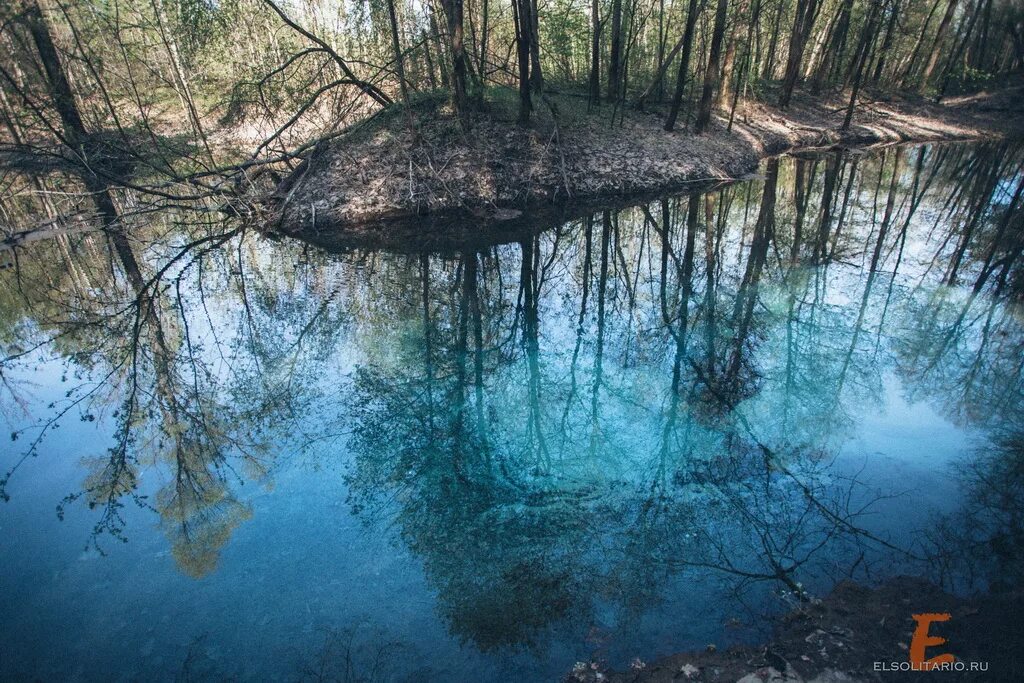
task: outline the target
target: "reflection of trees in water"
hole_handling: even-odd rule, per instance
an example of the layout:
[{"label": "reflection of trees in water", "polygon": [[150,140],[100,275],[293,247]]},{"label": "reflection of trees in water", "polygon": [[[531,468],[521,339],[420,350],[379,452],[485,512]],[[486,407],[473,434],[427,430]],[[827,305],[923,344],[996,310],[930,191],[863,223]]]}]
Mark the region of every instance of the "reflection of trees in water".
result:
[{"label": "reflection of trees in water", "polygon": [[1016,588],[1024,577],[1024,436],[1018,431],[1005,431],[964,457],[956,466],[965,492],[961,506],[952,513],[938,516],[928,533],[929,558],[942,581],[955,588],[989,588],[1000,590]]},{"label": "reflection of trees in water", "polygon": [[[61,422],[74,417],[107,419],[113,426],[112,445],[104,455],[89,455],[83,489],[66,496],[57,511],[81,499],[100,512],[91,539],[97,549],[104,533],[125,540],[123,506],[128,500],[156,510],[180,568],[198,577],[214,569],[219,552],[239,523],[252,516],[249,506],[235,497],[233,482],[266,481],[278,452],[269,448],[268,429],[284,425],[306,401],[304,369],[294,365],[299,345],[319,335],[318,310],[293,345],[283,346],[277,337],[282,294],[248,272],[238,227],[188,222],[188,214],[176,217],[170,240],[160,236],[165,226],[131,226],[155,236],[144,249],[119,219],[102,232],[81,237],[70,254],[65,239],[39,246],[20,259],[4,296],[5,329],[29,328],[74,362],[69,371],[84,380],[51,406],[53,413],[14,434],[26,447],[1,481],[6,495],[8,481]],[[32,346],[6,357],[5,370],[18,362],[39,362]],[[223,320],[224,308],[238,305],[243,315]],[[65,266],[54,270],[52,257]],[[303,314],[316,303],[302,305]]]},{"label": "reflection of trees in water", "polygon": [[[856,480],[843,480],[829,459],[865,406],[883,402],[883,375],[896,370],[913,385],[916,374],[889,354],[916,342],[928,278],[962,251],[960,273],[971,272],[979,250],[961,250],[1006,218],[988,182],[941,207],[950,233],[921,240],[920,208],[975,158],[960,158],[949,149],[894,149],[874,159],[848,159],[841,155],[768,164],[764,179],[706,195],[590,217],[558,233],[450,261],[424,257],[407,276],[420,279],[417,321],[422,344],[405,343],[403,361],[361,368],[353,393],[358,409],[352,494],[357,511],[378,503],[380,515],[395,516],[404,541],[422,558],[452,629],[484,647],[525,642],[565,617],[590,619],[597,600],[610,600],[628,613],[657,601],[662,585],[679,570],[714,569],[745,583],[771,580],[798,594],[801,582],[858,571],[893,545],[858,526],[866,495]],[[962,377],[975,369],[940,345],[941,363]],[[1001,363],[1021,356],[988,346],[974,356]],[[992,160],[1005,175],[1009,151]],[[1009,311],[987,295],[986,306]]]},{"label": "reflection of trees in water", "polygon": [[[158,509],[180,565],[194,576],[210,571],[223,544],[252,510],[235,495],[235,482],[268,479],[293,429],[317,439],[352,428],[354,509],[396,516],[404,541],[423,559],[452,628],[485,647],[522,643],[566,616],[586,617],[602,599],[633,613],[656,601],[666,581],[685,569],[718,569],[742,584],[769,580],[796,591],[797,583],[863,566],[862,551],[882,545],[857,527],[856,482],[839,482],[829,460],[867,406],[881,402],[884,375],[896,371],[912,396],[943,401],[948,413],[993,424],[1019,403],[1021,333],[1005,300],[1018,294],[1021,225],[1020,152],[1011,148],[940,146],[889,150],[864,159],[843,154],[767,162],[763,178],[700,195],[590,216],[514,244],[448,258],[361,252],[330,261],[304,251],[301,266],[279,265],[296,254],[293,244],[269,249],[223,225],[130,226],[33,247],[4,278],[1,373],[31,357],[13,346],[19,335],[37,338],[100,378],[54,406],[55,415],[117,411],[113,449],[92,461],[82,496],[101,510],[96,532],[122,533],[121,504],[129,499]],[[340,384],[346,424],[309,417],[331,409],[321,394],[328,365],[342,344],[355,344],[362,363],[351,384]],[[20,434],[29,453],[52,418]]]}]

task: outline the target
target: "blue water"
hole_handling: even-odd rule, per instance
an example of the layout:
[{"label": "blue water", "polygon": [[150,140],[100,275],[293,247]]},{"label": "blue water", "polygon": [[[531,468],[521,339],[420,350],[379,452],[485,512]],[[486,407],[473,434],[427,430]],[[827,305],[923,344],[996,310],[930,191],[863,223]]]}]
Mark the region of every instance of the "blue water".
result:
[{"label": "blue water", "polygon": [[[30,245],[0,277],[1,409],[12,438],[2,450],[5,503],[0,506],[0,677],[54,680],[264,679],[415,680],[558,680],[579,660],[618,667],[687,649],[754,641],[771,628],[766,619],[848,577],[870,582],[901,572],[927,576],[962,591],[1010,577],[998,554],[949,558],[967,518],[975,541],[999,534],[1000,515],[975,508],[977,472],[1016,457],[1012,438],[1021,422],[1022,329],[1013,270],[978,281],[1020,173],[1020,162],[1006,163],[998,188],[948,202],[963,164],[1016,155],[976,144],[780,160],[753,179],[697,194],[577,218],[553,229],[521,232],[480,251],[353,248],[330,253],[297,239],[271,240],[250,229],[177,258],[184,243],[237,228],[178,212],[130,228],[141,282],[100,232]],[[974,206],[983,207],[954,279],[947,275]],[[801,242],[792,251],[801,195],[806,197]]]}]

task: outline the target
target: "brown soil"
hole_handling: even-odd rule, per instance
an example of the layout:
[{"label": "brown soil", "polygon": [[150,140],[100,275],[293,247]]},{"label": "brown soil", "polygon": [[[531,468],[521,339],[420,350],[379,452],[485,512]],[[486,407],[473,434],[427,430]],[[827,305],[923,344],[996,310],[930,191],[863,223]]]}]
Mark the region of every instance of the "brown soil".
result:
[{"label": "brown soil", "polygon": [[658,193],[687,188],[691,183],[738,178],[753,171],[761,158],[790,150],[907,141],[958,140],[1001,137],[1018,132],[1016,116],[1024,87],[1017,87],[950,100],[940,105],[920,100],[861,101],[850,129],[841,132],[845,101],[837,96],[813,99],[800,94],[785,112],[754,101],[743,104],[730,132],[720,117],[706,134],[696,135],[682,127],[671,133],[664,131],[662,114],[630,111],[612,124],[610,106],[588,113],[585,99],[554,95],[539,104],[535,123],[527,129],[513,124],[514,106],[495,101],[471,116],[465,132],[447,107],[435,101],[417,106],[417,133],[408,131],[403,114],[393,113],[360,127],[353,133],[319,146],[306,163],[282,184],[275,196],[273,224],[286,232],[378,231],[395,220],[460,209],[481,218],[501,221],[514,214],[503,209]]},{"label": "brown soil", "polygon": [[[605,671],[599,663],[579,663],[565,680],[576,683],[659,683],[695,681],[739,681],[746,683],[777,681],[838,682],[855,681],[1024,681],[1024,626],[1019,619],[1024,607],[1024,591],[1017,590],[973,599],[959,599],[920,579],[899,577],[873,589],[850,582],[841,583],[825,598],[788,614],[777,622],[773,637],[767,645],[677,654],[645,664],[636,659],[630,672]],[[948,651],[969,668],[970,662],[989,663],[986,672],[876,671],[875,662],[906,663],[915,623],[910,615],[931,612],[949,612],[952,620],[931,625],[929,635],[947,638],[947,643],[925,651],[928,658]]]}]

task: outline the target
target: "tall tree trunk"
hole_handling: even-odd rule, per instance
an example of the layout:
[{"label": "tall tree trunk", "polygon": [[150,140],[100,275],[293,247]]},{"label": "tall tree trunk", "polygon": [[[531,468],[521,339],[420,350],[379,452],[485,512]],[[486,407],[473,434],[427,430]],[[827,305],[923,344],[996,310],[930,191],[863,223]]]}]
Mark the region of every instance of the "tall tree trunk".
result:
[{"label": "tall tree trunk", "polygon": [[704,131],[710,121],[715,92],[719,84],[721,75],[721,50],[725,29],[729,0],[718,0],[716,15],[709,52],[709,58],[704,80],[702,96],[694,131],[699,134]]},{"label": "tall tree trunk", "polygon": [[402,100],[407,112],[409,119],[410,127],[412,124],[412,114],[410,106],[408,87],[405,72],[405,64],[400,42],[397,17],[394,0],[386,0],[388,12],[391,38],[393,52]]},{"label": "tall tree trunk", "polygon": [[652,93],[664,83],[666,73],[672,62],[683,46],[685,35],[680,37],[661,64],[661,66],[649,85],[637,99],[637,106],[642,109],[644,104]]},{"label": "tall tree trunk", "polygon": [[959,42],[958,46],[954,49],[945,66],[936,100],[937,103],[944,97],[951,81],[955,64],[963,59],[966,49],[974,30],[977,20],[982,13],[976,11],[971,13],[963,36]]},{"label": "tall tree trunk", "polygon": [[899,16],[900,6],[899,0],[894,0],[891,4],[889,17],[879,55],[872,78],[872,83],[877,84],[881,79],[884,70],[888,55],[893,43],[895,33],[896,23]]},{"label": "tall tree trunk", "polygon": [[945,14],[939,25],[936,35],[933,42],[931,53],[919,80],[919,90],[925,89],[938,61],[944,37],[954,16],[958,0],[950,0]]},{"label": "tall tree trunk", "polygon": [[622,61],[622,0],[612,0],[611,15],[611,44],[609,57],[607,99],[611,102],[617,102],[620,96]]},{"label": "tall tree trunk", "polygon": [[698,0],[690,0],[688,8],[687,18],[682,43],[682,54],[680,61],[675,90],[669,114],[664,127],[666,131],[671,132],[674,128],[681,107],[682,99],[685,89],[689,64],[693,46],[693,36],[698,13]]},{"label": "tall tree trunk", "polygon": [[181,60],[177,43],[171,31],[164,6],[163,0],[153,0],[153,6],[157,19],[159,33],[168,55],[175,84],[175,88],[197,137],[203,145],[208,155],[212,159],[212,154],[191,90],[190,83]]},{"label": "tall tree trunk", "polygon": [[591,5],[591,26],[592,30],[591,41],[591,59],[589,79],[589,100],[591,105],[596,105],[600,104],[600,31],[599,0],[592,0]]},{"label": "tall tree trunk", "polygon": [[63,66],[62,60],[53,41],[46,17],[39,2],[33,2],[26,7],[27,25],[46,75],[53,104],[61,121],[65,143],[79,153],[85,153],[81,146],[86,143],[89,136],[82,118],[72,89]]},{"label": "tall tree trunk", "polygon": [[796,14],[790,39],[786,67],[778,106],[785,108],[790,102],[793,90],[799,77],[802,60],[808,37],[812,30],[816,17],[818,0],[797,0]]},{"label": "tall tree trunk", "polygon": [[932,6],[918,35],[910,55],[907,59],[905,64],[901,64],[903,70],[900,79],[900,86],[904,88],[909,87],[910,79],[912,75],[930,25],[933,17],[941,4],[942,0],[936,0]]},{"label": "tall tree trunk", "polygon": [[487,49],[489,26],[489,0],[483,0],[481,10],[482,20],[480,46],[479,66],[478,70],[482,86],[487,78],[486,63]]},{"label": "tall tree trunk", "polygon": [[762,76],[763,80],[770,80],[774,77],[776,64],[775,64],[778,41],[781,34],[781,24],[784,4],[781,0],[777,0],[774,23],[767,52],[767,58]]},{"label": "tall tree trunk", "polygon": [[544,88],[540,57],[539,22],[537,0],[531,0],[530,13],[530,52],[531,68],[530,81],[533,91],[538,94],[542,93]]},{"label": "tall tree trunk", "polygon": [[531,0],[513,0],[513,16],[515,28],[519,81],[519,87],[520,103],[518,121],[522,126],[528,123],[532,109],[530,79],[530,38],[532,34],[530,14]]},{"label": "tall tree trunk", "polygon": [[667,43],[667,35],[665,29],[665,5],[664,0],[659,0],[658,27],[657,49],[656,60],[656,77],[654,81],[654,85],[657,91],[657,96],[659,102],[664,98],[664,90],[665,54]]},{"label": "tall tree trunk", "polygon": [[837,18],[834,29],[823,56],[814,74],[812,86],[813,91],[818,92],[824,83],[835,79],[835,75],[840,67],[841,58],[846,46],[846,41],[849,29],[853,5],[853,0],[844,0]]},{"label": "tall tree trunk", "polygon": [[751,18],[747,26],[744,54],[741,70],[734,87],[727,130],[731,131],[734,120],[741,89],[744,88],[752,67],[756,70],[756,64],[753,64],[754,52],[754,39],[759,27],[760,16],[762,8],[762,0],[755,0]]},{"label": "tall tree trunk", "polygon": [[467,123],[468,103],[466,82],[467,78],[467,69],[464,37],[463,0],[444,0],[444,6],[447,22],[452,64],[452,85],[453,103],[458,114],[464,125]]},{"label": "tall tree trunk", "polygon": [[747,21],[749,5],[749,0],[741,0],[734,14],[734,18],[728,38],[721,72],[722,76],[719,92],[718,107],[725,110],[729,105],[730,99],[730,86],[735,65],[737,43],[743,33],[741,21]]},{"label": "tall tree trunk", "polygon": [[445,51],[441,39],[441,30],[438,24],[437,15],[434,4],[434,0],[428,0],[426,7],[431,32],[440,72],[441,87],[448,89],[450,85],[449,71],[447,65],[448,61],[445,56]]}]

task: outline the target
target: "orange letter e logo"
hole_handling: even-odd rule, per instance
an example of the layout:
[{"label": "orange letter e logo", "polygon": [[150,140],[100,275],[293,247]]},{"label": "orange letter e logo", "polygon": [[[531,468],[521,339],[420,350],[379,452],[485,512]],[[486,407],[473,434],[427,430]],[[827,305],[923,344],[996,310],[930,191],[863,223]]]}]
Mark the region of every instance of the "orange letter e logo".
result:
[{"label": "orange letter e logo", "polygon": [[913,670],[924,671],[931,670],[942,664],[952,664],[956,658],[951,654],[947,653],[925,660],[925,652],[927,647],[940,645],[946,643],[947,639],[928,635],[931,622],[942,622],[950,620],[951,616],[949,613],[925,613],[923,614],[913,614],[912,617],[917,623],[909,650],[909,659]]}]

